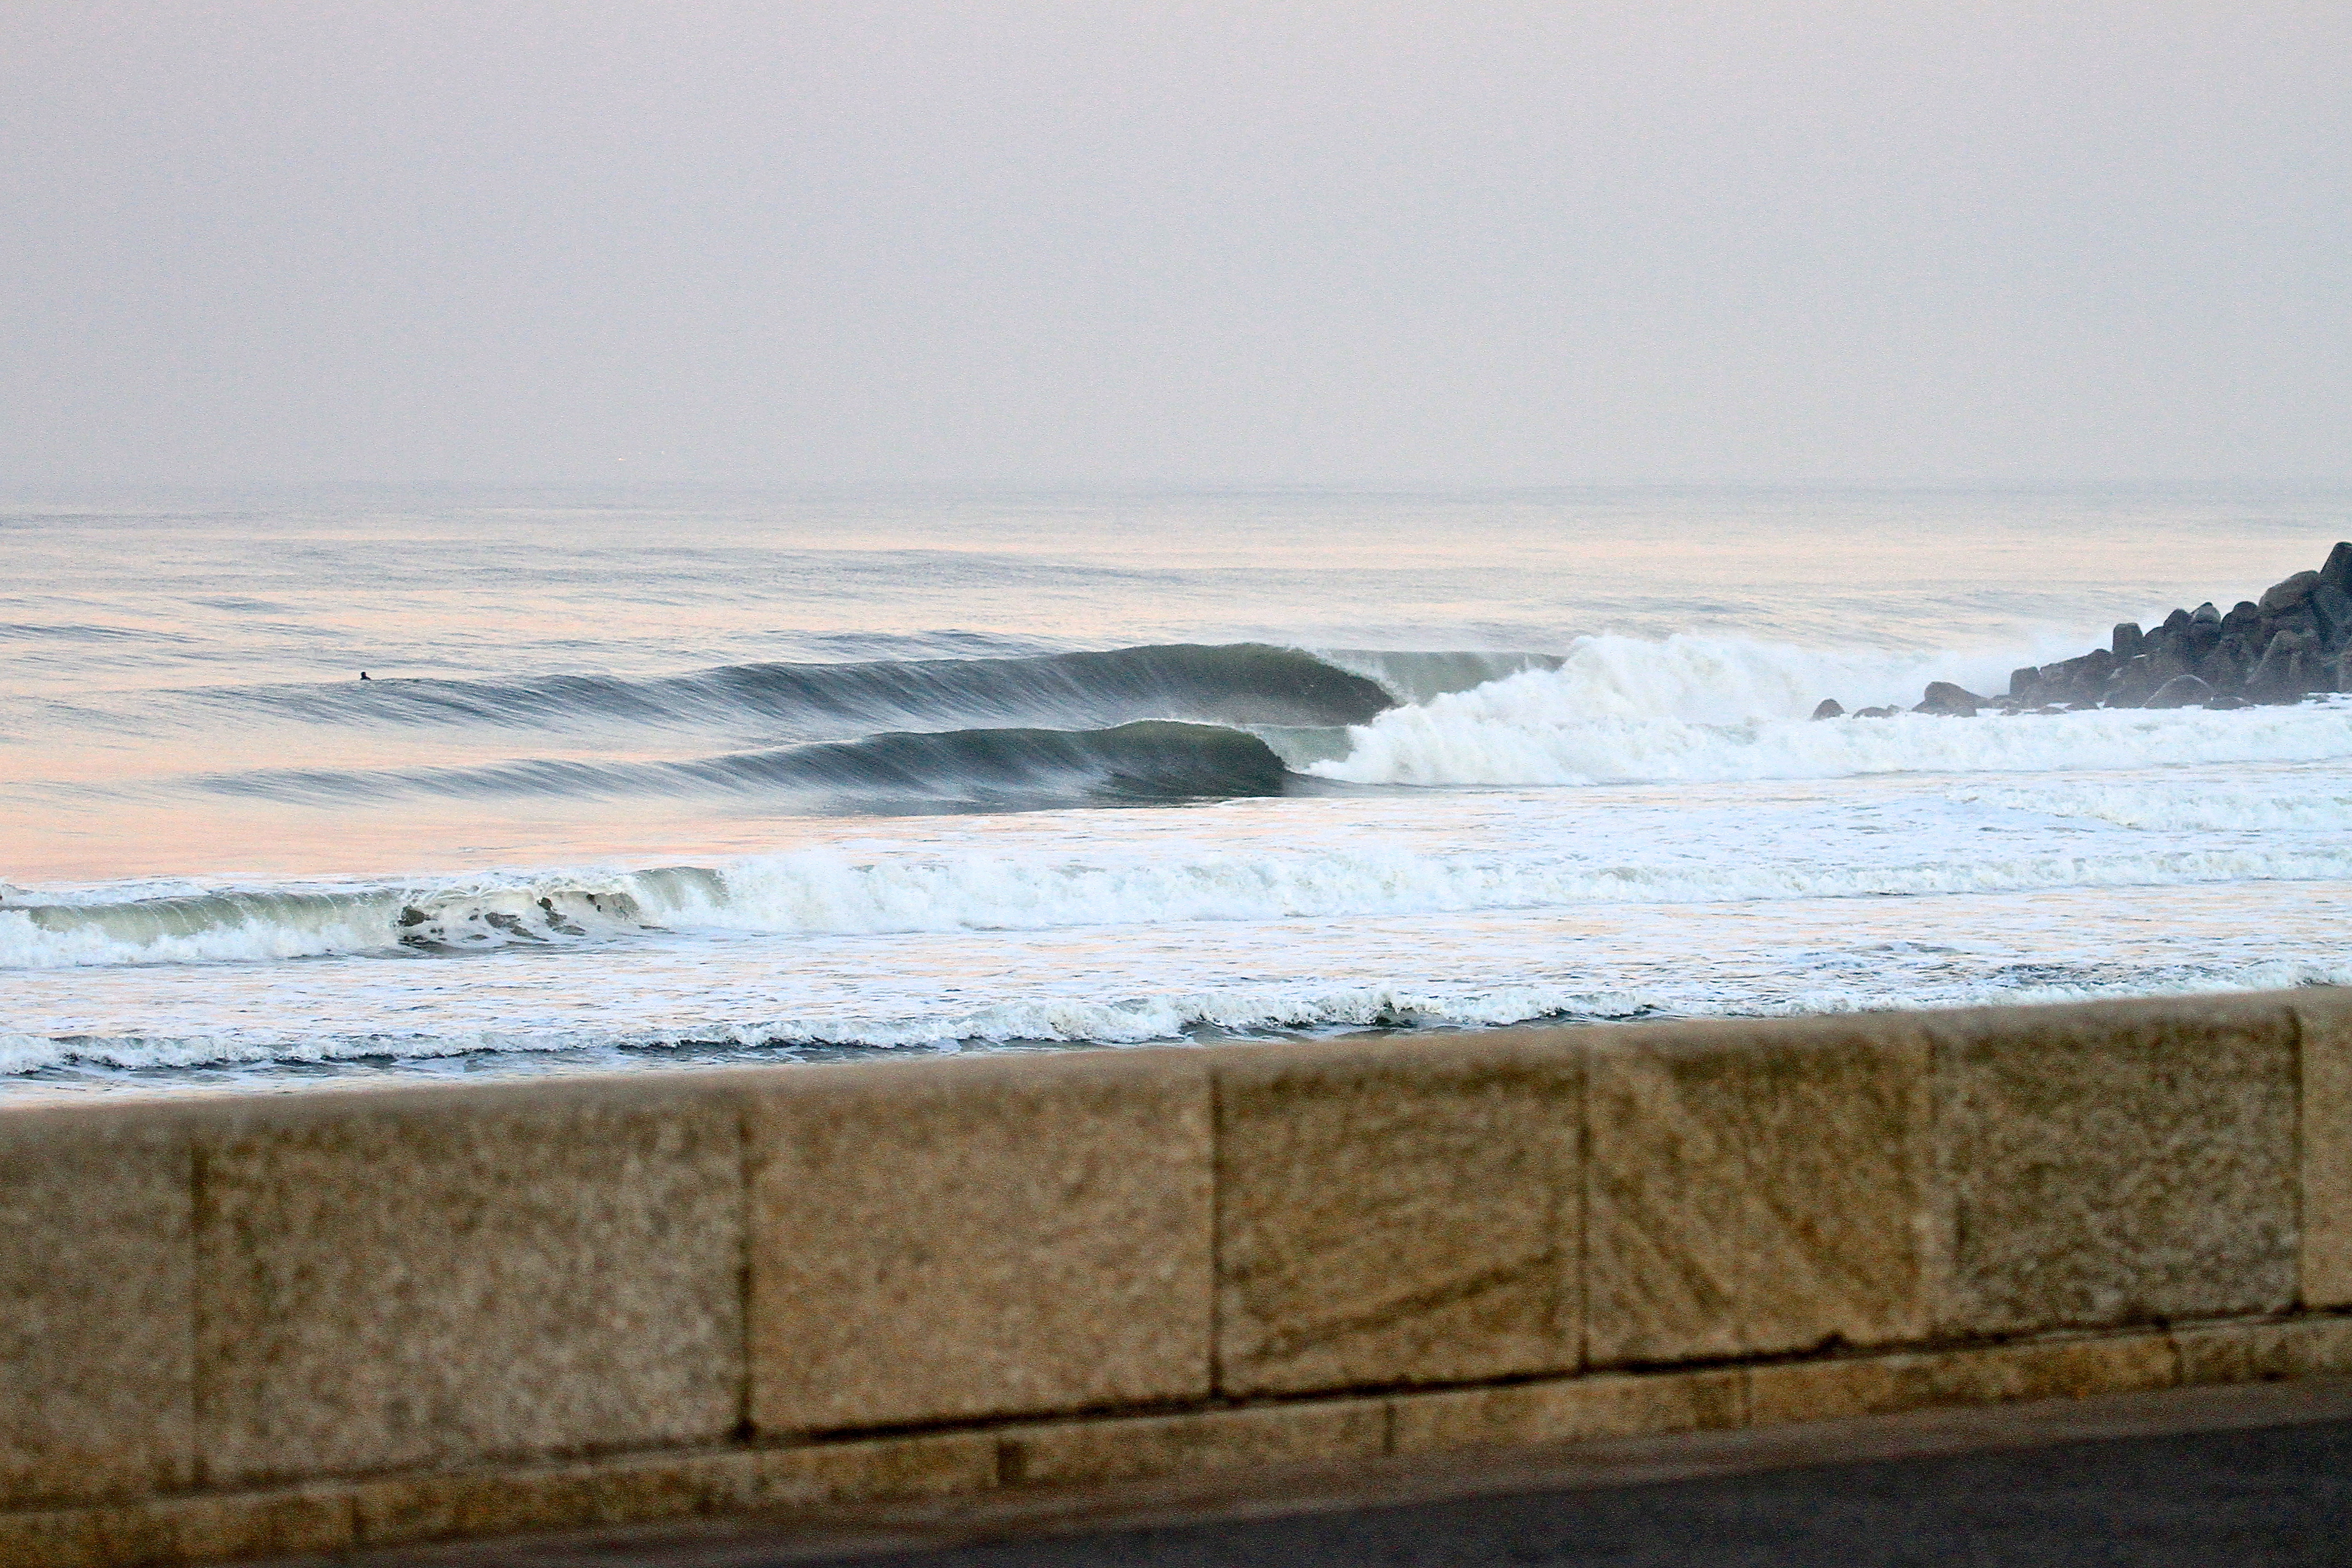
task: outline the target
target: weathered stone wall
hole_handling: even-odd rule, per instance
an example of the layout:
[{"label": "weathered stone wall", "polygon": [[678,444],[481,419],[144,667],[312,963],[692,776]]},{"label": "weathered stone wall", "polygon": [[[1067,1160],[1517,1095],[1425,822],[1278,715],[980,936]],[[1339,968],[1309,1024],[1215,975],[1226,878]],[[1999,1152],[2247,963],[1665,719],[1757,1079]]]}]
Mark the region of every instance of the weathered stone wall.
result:
[{"label": "weathered stone wall", "polygon": [[190,1561],[751,1507],[1847,1415],[1926,1406],[2352,1370],[2352,993],[2313,989],[2249,998],[1018,1057],[21,1109],[0,1113],[0,1563]]}]

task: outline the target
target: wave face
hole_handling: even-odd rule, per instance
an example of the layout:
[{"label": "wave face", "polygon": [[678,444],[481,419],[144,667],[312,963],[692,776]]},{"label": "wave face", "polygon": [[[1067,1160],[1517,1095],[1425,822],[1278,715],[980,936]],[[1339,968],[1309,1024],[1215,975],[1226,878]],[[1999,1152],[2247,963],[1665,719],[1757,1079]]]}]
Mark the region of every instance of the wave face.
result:
[{"label": "wave face", "polygon": [[795,796],[806,802],[866,810],[1008,809],[1073,802],[1153,803],[1282,794],[1290,775],[1281,758],[1259,737],[1214,726],[1140,720],[1109,729],[1080,732],[1017,728],[884,734],[863,739],[675,762],[606,763],[563,759],[523,759],[467,768],[391,770],[257,770],[209,780],[219,792],[286,800],[359,801],[410,795],[479,798],[501,795],[585,799],[710,794],[760,798]]},{"label": "wave face", "polygon": [[[1157,645],[1038,655],[738,664],[656,678],[569,675],[515,681],[395,679],[185,690],[156,723],[205,732],[222,765],[129,784],[150,790],[331,807],[412,799],[491,801],[761,801],[810,812],[1025,810],[1059,804],[1160,803],[1280,794],[1294,779],[1290,765],[1342,754],[1347,726],[1367,722],[1411,693],[1451,689],[1540,662],[1535,655],[1365,654],[1337,660],[1300,649],[1248,643]],[[300,758],[307,752],[321,763],[254,767],[254,757]],[[83,725],[92,732],[118,720],[98,713]],[[517,732],[546,737],[533,747],[515,745]]]},{"label": "wave face", "polygon": [[374,725],[467,725],[551,728],[621,725],[688,729],[752,722],[798,735],[861,733],[879,728],[965,728],[1020,722],[1073,729],[1104,728],[1139,719],[1171,719],[1224,725],[1335,726],[1363,722],[1394,704],[1396,696],[1376,678],[1295,648],[1241,643],[1223,645],[1174,644],[1023,657],[730,665],[673,677],[644,679],[572,675],[518,681],[405,679],[209,691],[204,700],[316,722]]}]

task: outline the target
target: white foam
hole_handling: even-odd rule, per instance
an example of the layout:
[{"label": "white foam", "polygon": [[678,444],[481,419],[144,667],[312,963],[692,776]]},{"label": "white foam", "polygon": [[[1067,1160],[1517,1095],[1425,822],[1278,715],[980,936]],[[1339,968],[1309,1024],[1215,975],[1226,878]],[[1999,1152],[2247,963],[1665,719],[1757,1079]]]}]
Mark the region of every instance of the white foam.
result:
[{"label": "white foam", "polygon": [[2069,819],[2086,819],[2137,830],[2237,833],[2352,832],[2352,797],[2340,779],[2315,779],[2294,778],[2252,784],[2202,778],[2179,786],[2145,777],[2127,782],[2080,782],[2038,787],[1973,788],[1953,790],[1954,800]]},{"label": "white foam", "polygon": [[[1036,859],[977,852],[904,852],[856,857],[833,850],[742,860],[716,872],[670,870],[593,877],[554,873],[509,887],[469,883],[337,899],[283,900],[277,918],[254,896],[176,904],[184,922],[209,908],[217,924],[177,929],[137,905],[0,911],[0,969],[256,960],[400,950],[402,936],[425,934],[437,950],[601,943],[661,928],[803,936],[1042,930],[1653,904],[1669,904],[2352,877],[2352,840],[2222,842],[2122,840],[2093,846],[2030,835],[2020,841],[1954,842],[1954,827],[1927,816],[1904,826],[1909,835],[1827,856],[1802,822],[1766,843],[1762,821],[1736,813],[1665,812],[1681,841],[1654,832],[1660,816],[1620,810],[1591,823],[1628,831],[1624,841],[1585,841],[1574,819],[1547,840],[1453,852],[1370,841],[1289,851],[1225,850],[1197,844]],[[399,925],[404,911],[430,914],[424,924]],[[564,928],[555,930],[541,899],[556,906]]]},{"label": "white foam", "polygon": [[1823,654],[1759,643],[1678,636],[1656,643],[1611,637],[1582,639],[1560,669],[1528,672],[1385,714],[1351,730],[1346,757],[1308,765],[1308,773],[1353,783],[1438,786],[1821,779],[1896,773],[1970,773],[2137,768],[2186,764],[2304,761],[2352,758],[2352,706],[2333,703],[2222,712],[2122,710],[1959,719],[1905,713],[1890,719],[1809,720],[1822,696],[1836,695],[1851,707],[1915,701],[1928,674],[2004,686],[1956,658]]},{"label": "white foam", "polygon": [[2019,985],[1963,980],[1928,988],[1899,985],[1822,986],[1767,998],[1597,989],[1561,983],[1459,987],[1426,980],[1308,987],[1277,984],[1100,1000],[1061,996],[898,1014],[845,1012],[777,1013],[715,1023],[682,1039],[677,1028],[627,1024],[594,1029],[442,1028],[426,1033],[342,1032],[290,1020],[278,1025],[76,1038],[0,1032],[0,1075],[68,1068],[131,1071],[396,1060],[421,1064],[491,1051],[526,1058],[572,1056],[582,1067],[646,1067],[673,1052],[692,1060],[730,1059],[725,1048],[758,1052],[780,1047],[949,1050],[1028,1043],[1135,1046],[1181,1040],[1203,1030],[1233,1036],[1369,1028],[1487,1028],[1540,1019],[1602,1022],[1657,1014],[1688,1017],[1762,1017],[2079,1000],[2101,996],[2207,994],[2352,983],[2352,964],[2273,958],[2130,983]]}]

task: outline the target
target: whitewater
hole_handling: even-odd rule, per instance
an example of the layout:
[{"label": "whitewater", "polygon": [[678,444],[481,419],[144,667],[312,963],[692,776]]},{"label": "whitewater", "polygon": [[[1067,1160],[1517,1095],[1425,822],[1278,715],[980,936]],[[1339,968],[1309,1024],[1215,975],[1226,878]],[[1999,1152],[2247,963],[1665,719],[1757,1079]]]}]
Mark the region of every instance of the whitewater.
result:
[{"label": "whitewater", "polygon": [[284,1089],[322,1080],[609,1070],[914,1051],[1069,1049],[1327,1031],[1898,1008],[2352,981],[2352,696],[2229,712],[2133,710],[1813,722],[1816,703],[1910,705],[1931,678],[1999,690],[2011,670],[2104,643],[2110,622],[2252,591],[2318,560],[2352,515],[2347,497],[2307,494],[1587,493],[1499,497],[803,497],[715,493],[336,492],[18,498],[0,519],[0,1095]]}]

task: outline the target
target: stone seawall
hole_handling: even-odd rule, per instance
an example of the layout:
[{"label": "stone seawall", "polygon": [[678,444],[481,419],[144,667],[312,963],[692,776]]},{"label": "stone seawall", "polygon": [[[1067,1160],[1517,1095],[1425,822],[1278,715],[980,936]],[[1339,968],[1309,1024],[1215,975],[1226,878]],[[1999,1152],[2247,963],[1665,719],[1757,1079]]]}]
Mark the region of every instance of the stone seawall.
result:
[{"label": "stone seawall", "polygon": [[2242,998],[988,1058],[10,1109],[0,1119],[0,1564],[201,1561],[726,1511],[1819,1417],[1950,1404],[2352,1371],[2352,991],[2309,989]]}]

